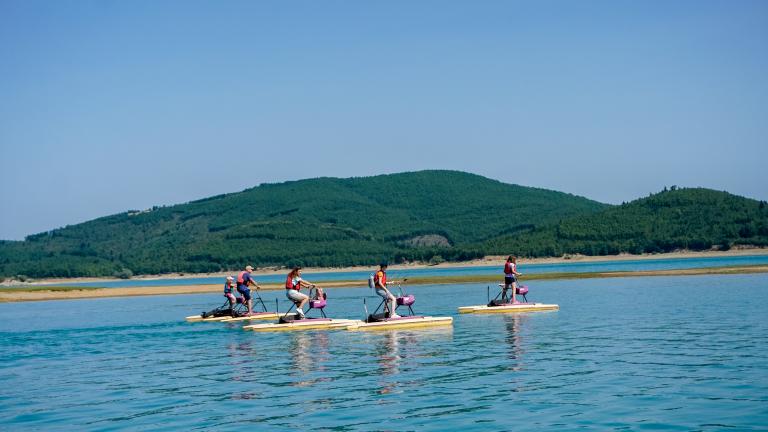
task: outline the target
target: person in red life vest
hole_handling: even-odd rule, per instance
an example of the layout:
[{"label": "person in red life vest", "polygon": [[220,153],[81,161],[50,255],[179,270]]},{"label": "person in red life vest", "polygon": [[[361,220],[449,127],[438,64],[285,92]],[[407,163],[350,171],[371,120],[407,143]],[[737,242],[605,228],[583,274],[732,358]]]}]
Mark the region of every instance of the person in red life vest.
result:
[{"label": "person in red life vest", "polygon": [[303,308],[309,299],[309,296],[300,292],[301,287],[312,288],[316,288],[316,298],[323,298],[323,293],[322,289],[307,281],[302,279],[301,275],[302,271],[301,267],[295,266],[287,276],[285,284],[287,298],[296,304],[297,313],[301,319],[305,318]]},{"label": "person in red life vest", "polygon": [[389,308],[389,318],[400,318],[395,312],[396,306],[396,297],[387,289],[387,279],[386,270],[388,266],[386,263],[381,263],[379,268],[374,277],[374,285],[376,294],[383,298],[383,299],[389,303],[388,310]]},{"label": "person in red life vest", "polygon": [[518,273],[516,267],[516,256],[509,256],[505,264],[504,269],[505,280],[504,281],[504,287],[502,297],[505,297],[507,291],[511,286],[511,299],[513,304],[521,303],[516,300],[515,296],[517,289],[517,276],[521,275],[521,273]]},{"label": "person in red life vest", "polygon": [[261,288],[252,277],[251,274],[253,267],[249,265],[244,269],[246,270],[240,272],[237,277],[237,290],[243,297],[243,299],[246,303],[248,311],[247,314],[252,315],[252,306],[253,302],[252,300],[250,286],[254,286],[256,290]]}]

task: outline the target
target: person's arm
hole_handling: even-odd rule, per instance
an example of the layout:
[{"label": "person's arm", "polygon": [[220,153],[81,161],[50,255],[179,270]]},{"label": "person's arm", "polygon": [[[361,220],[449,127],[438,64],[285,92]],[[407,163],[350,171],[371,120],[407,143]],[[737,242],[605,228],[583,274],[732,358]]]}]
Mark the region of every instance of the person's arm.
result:
[{"label": "person's arm", "polygon": [[304,287],[309,289],[309,294],[312,295],[312,288],[316,289],[315,293],[314,298],[318,298],[322,296],[323,292],[322,288],[321,288],[310,282],[306,281],[302,279],[299,284]]},{"label": "person's arm", "polygon": [[377,286],[384,290],[389,296],[394,296],[390,290],[388,289],[387,285],[394,282],[395,281],[387,281],[387,282],[385,286],[384,284],[381,283],[380,278],[377,282]]}]

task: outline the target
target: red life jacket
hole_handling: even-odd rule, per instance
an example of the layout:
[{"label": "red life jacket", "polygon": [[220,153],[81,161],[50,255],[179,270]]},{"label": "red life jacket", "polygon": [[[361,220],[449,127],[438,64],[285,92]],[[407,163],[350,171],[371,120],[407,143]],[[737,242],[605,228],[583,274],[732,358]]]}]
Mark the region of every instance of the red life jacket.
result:
[{"label": "red life jacket", "polygon": [[239,285],[243,285],[244,283],[244,276],[246,272],[247,271],[243,271],[239,273],[237,279],[237,284]]},{"label": "red life jacket", "polygon": [[286,279],[285,286],[286,289],[294,289],[298,291],[301,287],[300,283],[295,286],[294,286],[292,278],[290,274],[289,274]]},{"label": "red life jacket", "polygon": [[512,275],[514,274],[513,270],[513,266],[511,262],[506,262],[505,265],[504,269],[504,273],[507,275]]}]

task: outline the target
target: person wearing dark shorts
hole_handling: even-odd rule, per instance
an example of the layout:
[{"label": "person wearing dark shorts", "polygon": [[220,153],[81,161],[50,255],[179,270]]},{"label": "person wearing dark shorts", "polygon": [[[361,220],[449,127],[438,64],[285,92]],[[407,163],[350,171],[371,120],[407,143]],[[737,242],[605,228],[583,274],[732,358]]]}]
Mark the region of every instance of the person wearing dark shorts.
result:
[{"label": "person wearing dark shorts", "polygon": [[509,256],[505,264],[504,269],[504,286],[502,296],[505,299],[507,290],[511,288],[511,298],[513,305],[518,303],[515,296],[517,289],[517,276],[521,275],[516,270],[516,256]]},{"label": "person wearing dark shorts", "polygon": [[242,295],[244,300],[246,303],[248,311],[248,315],[252,315],[252,305],[253,303],[251,293],[250,286],[254,286],[256,290],[260,288],[260,287],[251,276],[251,272],[253,271],[253,266],[247,265],[245,270],[239,273],[237,279],[237,291]]}]

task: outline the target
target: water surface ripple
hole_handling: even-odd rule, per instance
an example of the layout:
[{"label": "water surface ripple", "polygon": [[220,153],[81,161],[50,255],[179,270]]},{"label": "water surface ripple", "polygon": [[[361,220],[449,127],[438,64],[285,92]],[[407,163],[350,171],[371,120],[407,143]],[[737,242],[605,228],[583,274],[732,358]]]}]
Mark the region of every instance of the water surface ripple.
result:
[{"label": "water surface ripple", "polygon": [[[768,275],[633,278],[532,282],[530,296],[539,301],[560,303],[561,311],[512,315],[456,315],[456,306],[486,302],[485,285],[441,285],[412,287],[419,313],[455,316],[454,328],[367,333],[346,331],[263,334],[242,331],[238,325],[183,322],[183,316],[217,305],[218,296],[197,295],[0,304],[0,429],[95,430],[270,430],[280,428],[323,431],[408,430],[614,429],[625,430],[764,430],[768,422],[768,334],[765,309],[768,304]],[[360,318],[363,298],[376,302],[368,289],[330,289],[329,313],[339,317]],[[280,298],[279,293],[265,293],[267,305]]]}]

